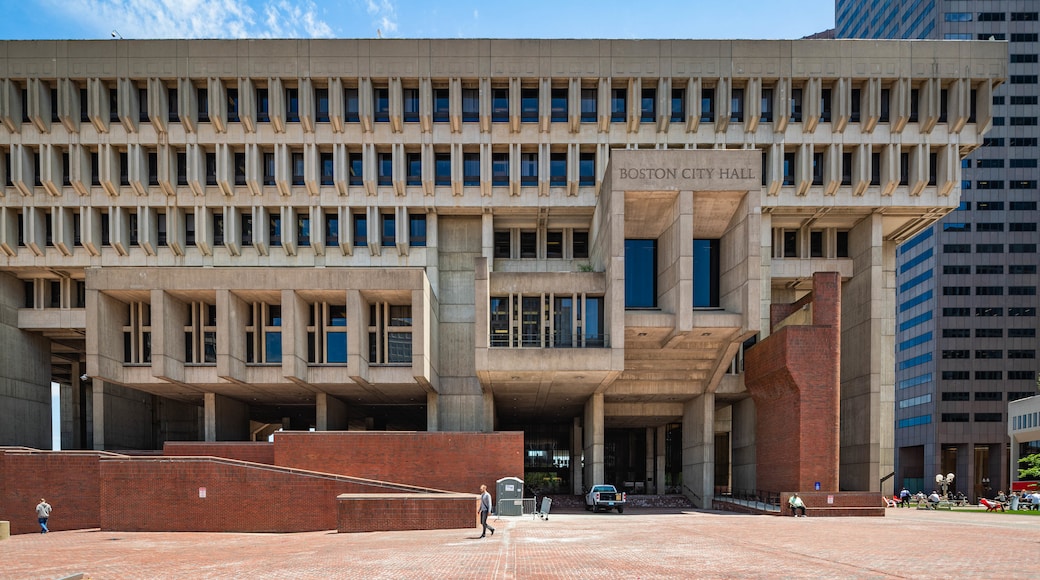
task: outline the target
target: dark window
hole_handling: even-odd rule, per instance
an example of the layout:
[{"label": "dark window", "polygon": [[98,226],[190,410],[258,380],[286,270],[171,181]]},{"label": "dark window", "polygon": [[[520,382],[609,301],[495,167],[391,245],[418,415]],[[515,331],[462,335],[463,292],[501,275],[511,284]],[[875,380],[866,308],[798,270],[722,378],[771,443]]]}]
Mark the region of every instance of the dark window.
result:
[{"label": "dark window", "polygon": [[[969,380],[969,371],[942,371],[941,376],[942,380]],[[944,392],[944,397],[946,395]]]},{"label": "dark window", "polygon": [[368,236],[367,233],[367,217],[365,213],[353,213],[354,237],[354,245],[358,247],[367,247]]},{"label": "dark window", "polygon": [[409,214],[409,245],[413,247],[425,247],[427,243],[427,222],[425,214]]},{"label": "dark window", "polygon": [[321,185],[333,185],[334,181],[334,163],[333,154],[328,152],[320,152],[320,169],[321,173],[320,180]]},{"label": "dark window", "polygon": [[950,350],[942,350],[942,359],[968,359],[971,351],[964,349],[952,349]]},{"label": "dark window", "polygon": [[970,266],[964,265],[944,265],[943,268],[943,274],[953,275],[962,274],[970,274]]},{"label": "dark window", "polygon": [[338,213],[334,213],[330,212],[325,214],[325,235],[326,245],[330,247],[337,246],[339,243],[339,220]]},{"label": "dark window", "polygon": [[[773,122],[773,89],[769,88],[763,88],[761,91],[761,111],[760,120],[763,122]],[[858,94],[854,90],[855,98],[858,98]]]},{"label": "dark window", "polygon": [[849,257],[848,246],[848,231],[838,231],[836,234],[836,239],[837,245],[836,256],[845,258]]},{"label": "dark window", "polygon": [[286,122],[299,122],[299,91],[295,88],[285,88],[286,110]]},{"label": "dark window", "polygon": [[546,232],[546,253],[545,257],[548,259],[559,259],[563,258],[563,232],[558,230],[550,230]]},{"label": "dark window", "polygon": [[521,88],[521,122],[537,122],[538,118],[539,90],[536,88]]},{"label": "dark window", "polygon": [[653,88],[644,88],[641,90],[640,109],[640,122],[656,122],[656,109],[657,91]]},{"label": "dark window", "polygon": [[396,220],[394,214],[387,213],[381,215],[381,244],[385,247],[393,246],[396,242]]},{"label": "dark window", "polygon": [[567,121],[568,113],[568,88],[553,88],[551,91],[551,121],[556,122],[563,122]]},{"label": "dark window", "polygon": [[685,106],[686,94],[686,90],[681,88],[672,89],[671,100],[670,122],[683,123],[686,119]]},{"label": "dark window", "polygon": [[511,232],[508,230],[499,230],[494,232],[494,258],[500,258],[507,259],[511,258]]},{"label": "dark window", "polygon": [[373,118],[375,122],[389,122],[389,89],[386,87],[373,87]]},{"label": "dark window", "polygon": [[420,114],[419,91],[417,88],[406,88],[402,90],[403,110],[402,121],[411,123],[418,122]]},{"label": "dark window", "polygon": [[[974,376],[975,380],[998,380],[996,381],[1002,380],[1002,371],[975,371]],[[977,392],[976,396],[976,400],[980,400]],[[1000,400],[999,399],[990,399],[993,400]]]},{"label": "dark window", "polygon": [[579,185],[584,186],[590,186],[595,185],[595,153],[591,152],[583,152],[579,154]]},{"label": "dark window", "polygon": [[550,154],[550,185],[555,186],[562,186],[566,185],[567,179],[567,154],[564,152],[554,152]]},{"label": "dark window", "polygon": [[197,99],[198,121],[200,122],[209,122],[210,120],[208,106],[209,106],[208,97],[208,89],[202,88],[197,88]]},{"label": "dark window", "polygon": [[234,162],[235,166],[234,181],[235,185],[246,185],[245,156],[245,154],[236,152],[234,155]]},{"label": "dark window", "polygon": [[625,308],[655,308],[657,304],[657,273],[656,269],[657,255],[657,239],[626,239],[625,244]]},{"label": "dark window", "polygon": [[278,247],[282,245],[281,232],[281,218],[280,214],[270,214],[268,218],[269,245],[273,247]]},{"label": "dark window", "polygon": [[252,245],[253,241],[253,218],[251,213],[243,213],[241,216],[241,244],[244,246]]},{"label": "dark window", "polygon": [[[213,238],[214,245],[220,245],[224,244],[224,215],[217,210],[216,213],[212,214]],[[165,243],[161,244],[165,246]]]},{"label": "dark window", "polygon": [[421,185],[422,176],[421,165],[421,154],[419,153],[410,152],[406,154],[406,172],[407,170],[406,184],[410,186],[416,186]]},{"label": "dark window", "polygon": [[315,121],[321,123],[330,121],[330,110],[328,88],[318,88],[314,90],[315,98]]},{"label": "dark window", "polygon": [[537,258],[537,233],[534,231],[520,231],[520,259],[533,259]]},{"label": "dark window", "polygon": [[269,122],[270,118],[269,115],[270,107],[268,91],[266,88],[258,88],[256,91],[256,118],[257,122]]},{"label": "dark window", "polygon": [[360,120],[359,113],[359,97],[357,87],[351,88],[344,88],[344,117],[347,122],[357,122]]},{"label": "dark window", "polygon": [[942,336],[944,338],[970,338],[970,329],[949,329],[943,329]]},{"label": "dark window", "polygon": [[1003,414],[998,412],[995,413],[991,412],[978,412],[974,414],[974,418],[975,422],[997,422],[995,423],[1003,422]]},{"label": "dark window", "polygon": [[475,152],[463,152],[463,185],[468,186],[476,186],[480,184],[480,160],[479,153]]},{"label": "dark window", "polygon": [[311,244],[311,227],[309,213],[305,210],[299,210],[296,215],[296,222],[297,242],[300,247],[309,247]]},{"label": "dark window", "polygon": [[475,122],[479,121],[479,90],[474,88],[463,88],[462,93],[462,118],[463,122]]},{"label": "dark window", "polygon": [[714,88],[709,88],[701,90],[701,99],[700,122],[714,122],[715,114],[714,110],[715,94]]},{"label": "dark window", "polygon": [[451,160],[450,153],[435,153],[435,185],[442,186],[451,184]]},{"label": "dark window", "polygon": [[377,165],[378,169],[377,180],[377,184],[383,186],[388,186],[392,184],[392,173],[393,165],[392,154],[389,152],[381,152],[377,154]]},{"label": "dark window", "polygon": [[538,152],[522,152],[520,156],[521,185],[526,185],[530,186],[537,185],[538,179]]},{"label": "dark window", "polygon": [[791,92],[790,107],[790,122],[802,122],[802,88],[793,88]]},{"label": "dark window", "polygon": [[[168,122],[179,122],[178,93],[176,88],[168,88]],[[83,116],[86,117],[87,110],[86,105],[86,92],[84,89],[81,95],[82,100],[81,105],[81,111]],[[85,118],[81,120],[89,120]]]},{"label": "dark window", "polygon": [[432,99],[433,97],[433,106],[432,117],[434,122],[448,122],[450,117],[450,104],[449,89],[445,88],[433,89]]},{"label": "dark window", "polygon": [[941,422],[961,422],[965,423],[969,422],[969,413],[941,413]]},{"label": "dark window", "polygon": [[589,250],[588,245],[589,239],[589,235],[587,231],[574,231],[572,235],[572,242],[573,258],[578,259],[589,258]]},{"label": "dark window", "polygon": [[304,156],[302,152],[293,152],[291,155],[291,163],[292,175],[291,179],[292,185],[304,185],[305,179],[305,167]]},{"label": "dark window", "polygon": [[598,113],[598,90],[595,88],[583,88],[581,91],[581,122],[596,122]]},{"label": "dark window", "polygon": [[694,239],[693,244],[693,307],[719,307],[720,250],[720,241],[716,239]]},{"label": "dark window", "polygon": [[492,107],[491,116],[493,122],[507,122],[509,119],[509,88],[492,88]]},{"label": "dark window", "polygon": [[361,153],[348,153],[348,161],[350,173],[349,178],[349,185],[362,185],[363,181],[363,159]]},{"label": "dark window", "polygon": [[510,176],[509,171],[509,158],[508,153],[492,153],[492,185],[508,185]]},{"label": "dark window", "polygon": [[265,153],[263,155],[263,185],[275,185],[275,158],[273,153]]},{"label": "dark window", "polygon": [[612,88],[611,91],[611,122],[625,122],[627,108],[626,104],[627,98],[627,89]]},{"label": "dark window", "polygon": [[205,153],[206,173],[205,181],[206,185],[213,186],[217,184],[216,173],[216,153]]}]

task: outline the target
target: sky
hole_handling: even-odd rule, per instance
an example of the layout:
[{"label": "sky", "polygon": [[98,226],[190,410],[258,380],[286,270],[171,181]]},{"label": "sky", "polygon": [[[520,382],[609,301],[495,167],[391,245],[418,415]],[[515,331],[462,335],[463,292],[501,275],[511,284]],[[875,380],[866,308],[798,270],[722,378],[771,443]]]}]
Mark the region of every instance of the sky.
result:
[{"label": "sky", "polygon": [[598,1],[558,0],[235,0],[0,0],[0,40],[52,39],[241,38],[587,38],[795,39],[834,27],[834,0],[602,0]]}]

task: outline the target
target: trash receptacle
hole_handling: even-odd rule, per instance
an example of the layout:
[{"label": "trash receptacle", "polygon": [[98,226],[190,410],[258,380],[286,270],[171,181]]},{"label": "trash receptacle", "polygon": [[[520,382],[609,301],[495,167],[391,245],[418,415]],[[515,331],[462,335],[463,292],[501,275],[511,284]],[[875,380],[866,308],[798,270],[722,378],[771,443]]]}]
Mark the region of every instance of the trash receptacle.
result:
[{"label": "trash receptacle", "polygon": [[496,483],[496,497],[497,515],[502,516],[519,516],[523,515],[523,480],[516,477],[507,477],[498,480]]}]

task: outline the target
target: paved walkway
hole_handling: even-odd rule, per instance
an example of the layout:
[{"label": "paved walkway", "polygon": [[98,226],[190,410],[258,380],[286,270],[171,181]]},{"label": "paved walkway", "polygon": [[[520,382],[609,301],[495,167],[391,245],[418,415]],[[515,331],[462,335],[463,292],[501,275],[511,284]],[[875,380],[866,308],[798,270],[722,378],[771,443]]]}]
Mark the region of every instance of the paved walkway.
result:
[{"label": "paved walkway", "polygon": [[0,543],[0,579],[61,578],[81,572],[88,578],[362,578],[511,579],[684,578],[1037,578],[1040,573],[1040,517],[1001,514],[889,509],[885,518],[799,518],[724,514],[719,512],[642,510],[632,509],[623,514],[574,512],[551,514],[549,519],[500,518],[495,535],[479,540],[477,529],[347,534],[324,532],[289,534],[200,533],[126,533],[92,530],[20,535]]}]

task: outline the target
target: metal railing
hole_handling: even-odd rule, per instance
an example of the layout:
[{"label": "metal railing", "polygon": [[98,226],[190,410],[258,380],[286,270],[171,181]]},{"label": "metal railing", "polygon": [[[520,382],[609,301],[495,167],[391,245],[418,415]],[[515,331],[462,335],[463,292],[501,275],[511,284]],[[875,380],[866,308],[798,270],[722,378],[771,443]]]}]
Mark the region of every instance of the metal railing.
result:
[{"label": "metal railing", "polygon": [[543,334],[539,333],[509,334],[492,333],[489,336],[489,347],[495,348],[610,348],[609,334],[569,334],[555,333]]},{"label": "metal railing", "polygon": [[740,505],[768,511],[781,511],[780,492],[764,490],[743,490],[735,489],[729,492],[716,490],[715,500],[729,502],[736,505]]}]

